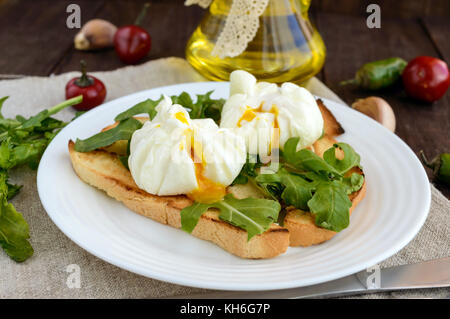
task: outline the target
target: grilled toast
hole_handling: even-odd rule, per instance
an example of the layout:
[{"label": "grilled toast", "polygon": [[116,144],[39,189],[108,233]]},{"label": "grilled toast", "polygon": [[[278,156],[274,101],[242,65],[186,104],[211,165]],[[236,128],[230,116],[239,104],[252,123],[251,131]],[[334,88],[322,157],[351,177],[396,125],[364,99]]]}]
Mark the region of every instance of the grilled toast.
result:
[{"label": "grilled toast", "polygon": [[[98,150],[85,153],[74,151],[74,141],[69,141],[69,152],[73,167],[78,176],[85,182],[104,191],[110,196],[121,202],[133,211],[144,216],[176,228],[181,228],[180,210],[190,205],[194,202],[185,196],[156,196],[148,193],[138,188],[133,179],[130,172],[123,166],[115,154],[102,150]],[[247,242],[247,232],[226,222],[219,219],[217,210],[211,209],[202,215],[192,234],[197,237],[212,242],[233,254],[245,258],[269,258],[274,257],[285,252],[289,245],[289,233],[287,229],[274,224],[265,233],[255,236]]]},{"label": "grilled toast", "polygon": [[[150,194],[139,188],[134,181],[129,171],[125,168],[117,157],[126,147],[126,141],[120,141],[106,148],[84,153],[75,151],[73,141],[69,141],[68,147],[72,165],[77,175],[86,183],[106,192],[110,196],[121,202],[134,212],[164,224],[177,228],[181,227],[180,211],[194,202],[184,195],[172,196],[158,196]],[[248,242],[246,231],[219,219],[217,210],[211,209],[202,215],[192,234],[197,237],[214,243],[232,254],[244,258],[258,259],[275,257],[285,252],[289,246],[307,246],[323,242],[333,237],[337,233],[315,226],[314,216],[308,212],[287,208],[287,213],[284,220],[284,228],[274,223],[264,234],[256,235]],[[318,104],[324,119],[324,136],[313,145],[314,151],[320,156],[337,141],[333,137],[343,133],[343,129],[328,109],[318,99]],[[238,198],[253,197],[262,197],[258,190],[249,185],[228,186],[227,191]],[[366,187],[364,182],[363,188],[349,196],[352,202],[351,212],[364,196]],[[104,129],[109,129],[115,127],[112,125]],[[145,121],[145,117],[138,120]]]}]

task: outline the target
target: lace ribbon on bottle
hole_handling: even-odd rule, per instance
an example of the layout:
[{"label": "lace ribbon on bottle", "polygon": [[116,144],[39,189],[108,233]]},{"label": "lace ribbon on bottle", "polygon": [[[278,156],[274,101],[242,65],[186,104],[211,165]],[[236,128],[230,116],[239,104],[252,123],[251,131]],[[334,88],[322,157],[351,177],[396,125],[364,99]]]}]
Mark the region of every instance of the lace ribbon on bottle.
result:
[{"label": "lace ribbon on bottle", "polygon": [[[224,26],[213,49],[211,54],[218,56],[221,58],[230,57],[235,57],[241,54],[246,49],[249,42],[253,40],[259,27],[259,18],[265,10],[270,0],[233,0],[229,13]],[[205,8],[213,1],[211,0],[186,0],[185,5],[197,4]]]},{"label": "lace ribbon on bottle", "polygon": [[211,4],[213,0],[185,0],[185,1],[184,5],[187,6],[194,5],[198,5],[203,8],[205,9]]}]

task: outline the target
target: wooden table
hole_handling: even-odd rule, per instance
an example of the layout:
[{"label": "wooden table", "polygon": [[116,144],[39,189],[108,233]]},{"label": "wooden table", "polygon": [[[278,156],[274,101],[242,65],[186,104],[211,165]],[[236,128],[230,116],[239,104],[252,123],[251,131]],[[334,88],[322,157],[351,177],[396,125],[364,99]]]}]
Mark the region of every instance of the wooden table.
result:
[{"label": "wooden table", "polygon": [[[408,60],[420,55],[436,56],[450,63],[450,25],[448,1],[427,1],[415,2],[397,1],[392,10],[388,10],[393,2],[378,1],[382,7],[382,29],[370,29],[366,28],[365,1],[347,1],[337,8],[331,0],[314,1],[310,12],[311,18],[318,28],[326,44],[328,53],[326,63],[318,77],[348,103],[371,94],[337,84],[341,81],[352,77],[359,66],[368,61],[394,56],[399,56]],[[106,19],[119,26],[133,22],[144,1],[98,0],[59,1],[45,0],[0,0],[0,73],[0,77],[6,78],[12,75],[33,75],[46,76],[79,69],[79,59],[85,59],[91,71],[111,70],[124,66],[113,50],[93,53],[76,51],[73,47],[73,38],[78,30],[66,28],[66,8],[69,3],[76,3],[81,6],[82,24],[94,17]],[[399,89],[377,93],[393,106],[397,119],[397,133],[416,153],[422,149],[431,157],[442,152],[450,152],[449,122],[450,118],[450,93],[432,105],[421,104],[410,99]],[[148,18],[142,23],[152,36],[153,46],[147,60],[171,56],[184,57],[184,45],[205,12],[199,7],[183,7],[183,1],[166,1],[153,1]],[[436,184],[438,188],[450,198],[450,186]],[[417,16],[418,11],[440,16],[436,18]]]}]

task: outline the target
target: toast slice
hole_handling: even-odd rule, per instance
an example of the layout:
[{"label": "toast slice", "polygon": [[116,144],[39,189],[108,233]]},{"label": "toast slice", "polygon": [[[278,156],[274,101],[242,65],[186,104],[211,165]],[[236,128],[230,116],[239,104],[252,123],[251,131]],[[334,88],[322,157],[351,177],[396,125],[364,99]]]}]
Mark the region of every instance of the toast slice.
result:
[{"label": "toast slice", "polygon": [[[181,227],[180,210],[192,204],[192,200],[183,195],[175,196],[158,196],[147,193],[136,185],[129,171],[122,165],[117,156],[126,153],[127,141],[119,141],[105,148],[85,153],[75,152],[73,141],[69,141],[69,152],[73,167],[78,176],[86,183],[106,192],[110,196],[121,202],[134,212],[164,224],[177,228]],[[256,259],[271,258],[284,253],[289,246],[308,246],[321,243],[332,238],[337,233],[315,226],[314,216],[309,212],[303,212],[297,209],[288,208],[284,221],[284,228],[274,223],[265,233],[255,236],[247,242],[247,232],[219,219],[217,210],[211,209],[202,215],[192,234],[197,237],[214,243],[229,252],[239,257]],[[321,100],[317,100],[320,109],[324,120],[324,136],[313,144],[314,152],[320,156],[337,141],[333,138],[345,131]],[[264,197],[259,191],[248,184],[228,187],[227,191],[231,193],[237,198],[256,197]],[[365,195],[366,182],[359,191],[349,195],[352,202],[350,214]],[[102,129],[105,130],[113,128],[117,123]],[[143,122],[149,119],[144,117],[138,119]]]},{"label": "toast slice", "polygon": [[[110,196],[121,202],[134,212],[164,224],[177,228],[181,227],[180,210],[190,205],[194,203],[185,196],[156,196],[148,193],[138,188],[133,179],[130,172],[123,166],[116,155],[103,150],[99,150],[83,153],[75,151],[73,141],[69,141],[69,152],[73,167],[78,176],[85,182],[104,191]],[[202,215],[192,234],[198,238],[210,241],[236,256],[255,259],[266,258],[272,258],[285,252],[289,245],[289,233],[287,229],[274,224],[264,233],[253,237],[250,241],[247,241],[247,232],[219,219],[217,210],[211,209]]]}]

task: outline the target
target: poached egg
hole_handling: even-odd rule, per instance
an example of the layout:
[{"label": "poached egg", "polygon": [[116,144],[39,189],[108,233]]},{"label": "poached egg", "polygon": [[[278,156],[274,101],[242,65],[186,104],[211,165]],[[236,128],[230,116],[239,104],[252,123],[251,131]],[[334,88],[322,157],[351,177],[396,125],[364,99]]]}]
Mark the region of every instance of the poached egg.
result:
[{"label": "poached egg", "polygon": [[307,147],[314,143],[322,134],[324,125],[322,115],[312,94],[307,90],[295,84],[287,82],[278,87],[275,83],[258,82],[254,76],[245,71],[239,70],[232,72],[230,76],[230,96],[222,109],[220,127],[233,129],[236,134],[245,138],[248,153],[263,156],[269,155],[272,149],[281,148],[290,137],[299,137],[298,149]]},{"label": "poached egg", "polygon": [[134,180],[139,187],[151,194],[162,196],[185,194],[190,198],[200,203],[211,203],[222,199],[226,192],[226,187],[230,185],[240,172],[246,160],[246,148],[244,139],[226,128],[219,128],[212,119],[190,119],[189,114],[181,105],[173,104],[169,97],[165,96],[156,108],[157,114],[153,120],[146,122],[141,129],[135,131],[130,142],[129,168]]}]

